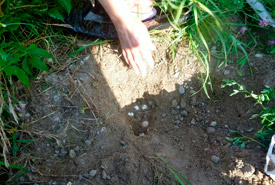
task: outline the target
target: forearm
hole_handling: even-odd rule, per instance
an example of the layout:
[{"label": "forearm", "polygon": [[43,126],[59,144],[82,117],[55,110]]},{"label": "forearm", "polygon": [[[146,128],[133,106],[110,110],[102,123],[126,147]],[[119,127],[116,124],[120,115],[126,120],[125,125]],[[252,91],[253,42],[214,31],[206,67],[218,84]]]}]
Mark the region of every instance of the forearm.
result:
[{"label": "forearm", "polygon": [[115,26],[122,23],[133,20],[134,16],[132,15],[128,6],[125,1],[126,0],[99,0],[100,3],[103,7],[107,13],[114,24]]}]

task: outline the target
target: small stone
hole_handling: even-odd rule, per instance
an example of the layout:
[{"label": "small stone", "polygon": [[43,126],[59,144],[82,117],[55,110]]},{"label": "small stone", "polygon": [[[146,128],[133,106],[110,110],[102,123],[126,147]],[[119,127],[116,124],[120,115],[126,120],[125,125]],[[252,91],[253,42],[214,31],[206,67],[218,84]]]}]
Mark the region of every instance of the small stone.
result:
[{"label": "small stone", "polygon": [[60,118],[58,117],[57,116],[54,120],[54,122],[59,122],[57,123],[61,122]]},{"label": "small stone", "polygon": [[132,112],[128,112],[128,116],[133,117],[134,115],[134,113]]},{"label": "small stone", "polygon": [[180,86],[178,90],[179,94],[183,95],[185,92],[185,90],[183,86]]},{"label": "small stone", "polygon": [[243,173],[243,177],[246,178],[250,177],[254,174],[255,170],[255,169],[252,165],[246,164],[241,170]]},{"label": "small stone", "polygon": [[210,134],[214,133],[215,132],[215,128],[213,127],[208,127],[207,129],[207,133]]},{"label": "small stone", "polygon": [[139,137],[140,136],[142,137],[146,135],[143,133],[139,133]]},{"label": "small stone", "polygon": [[84,142],[86,146],[90,146],[92,142],[92,139],[89,139]]},{"label": "small stone", "polygon": [[258,58],[262,58],[263,56],[264,55],[257,53],[259,54],[255,54],[255,57]]},{"label": "small stone", "polygon": [[217,46],[216,48],[216,46],[212,46],[214,47],[211,47],[211,51],[212,53],[216,53]]},{"label": "small stone", "polygon": [[76,154],[74,150],[72,148],[69,153],[70,158],[72,158],[72,159],[76,157]]},{"label": "small stone", "polygon": [[106,179],[107,177],[107,175],[104,169],[102,172],[102,179]]},{"label": "small stone", "polygon": [[75,65],[74,64],[70,64],[72,65],[69,65],[69,70],[72,71],[75,69]]},{"label": "small stone", "polygon": [[180,112],[181,115],[185,117],[189,114],[186,112],[188,111],[184,110]]},{"label": "small stone", "polygon": [[197,101],[197,99],[195,95],[191,97],[191,105],[196,105]]},{"label": "small stone", "polygon": [[162,118],[166,118],[167,116],[167,114],[166,113],[162,113],[161,117],[162,115]]},{"label": "small stone", "polygon": [[107,180],[110,180],[111,178],[108,174],[106,177]]},{"label": "small stone", "polygon": [[183,121],[185,119],[182,117],[181,116],[180,121]]},{"label": "small stone", "polygon": [[224,125],[225,128],[228,128],[228,125]]},{"label": "small stone", "polygon": [[181,108],[180,105],[177,105],[176,108],[178,110]]},{"label": "small stone", "polygon": [[84,59],[83,61],[82,59],[80,62],[80,65],[84,65],[85,63]]},{"label": "small stone", "polygon": [[59,102],[60,100],[60,95],[55,95],[54,98],[54,102]]},{"label": "small stone", "polygon": [[175,99],[173,99],[171,103],[171,107],[173,107],[173,108],[177,106],[178,104],[177,100]]},{"label": "small stone", "polygon": [[180,120],[176,120],[175,123],[176,124],[180,124]]},{"label": "small stone", "polygon": [[196,91],[192,89],[188,92],[191,94],[194,94],[195,92]]},{"label": "small stone", "polygon": [[252,128],[250,128],[245,131],[250,132],[251,132],[255,129]]},{"label": "small stone", "polygon": [[101,130],[101,132],[106,132],[106,127],[102,127]]},{"label": "small stone", "polygon": [[211,157],[211,161],[217,164],[218,163],[220,162],[220,158],[218,156],[212,155]]},{"label": "small stone", "polygon": [[181,100],[180,105],[181,108],[186,108],[187,103],[183,100]]},{"label": "small stone", "polygon": [[74,149],[74,151],[79,152],[80,150],[80,146],[76,146]]},{"label": "small stone", "polygon": [[82,180],[83,179],[83,175],[80,173],[78,176],[79,180]]},{"label": "small stone", "polygon": [[197,124],[196,123],[195,119],[193,118],[192,117],[191,124],[193,125]]},{"label": "small stone", "polygon": [[210,124],[211,127],[216,127],[217,123],[216,121],[212,121]]},{"label": "small stone", "polygon": [[145,104],[142,105],[142,110],[144,110],[148,109],[148,106]]},{"label": "small stone", "polygon": [[134,108],[134,110],[138,111],[139,110],[139,106],[137,105],[135,105]]},{"label": "small stone", "polygon": [[177,129],[181,128],[180,127],[176,125],[174,127]]},{"label": "small stone", "polygon": [[171,109],[171,113],[170,111],[171,115],[176,115],[177,113],[178,112],[174,109]]},{"label": "small stone", "polygon": [[26,118],[30,118],[31,116],[31,114],[30,113],[26,113],[25,116]]},{"label": "small stone", "polygon": [[91,170],[89,173],[90,177],[95,177],[95,176],[97,172],[97,170]]},{"label": "small stone", "polygon": [[87,61],[90,57],[92,55],[88,55],[82,59],[85,61]]},{"label": "small stone", "polygon": [[229,70],[225,70],[224,73],[224,75],[229,75],[230,73],[230,71]]},{"label": "small stone", "polygon": [[22,176],[18,179],[22,182],[26,181],[24,180],[26,179]]}]

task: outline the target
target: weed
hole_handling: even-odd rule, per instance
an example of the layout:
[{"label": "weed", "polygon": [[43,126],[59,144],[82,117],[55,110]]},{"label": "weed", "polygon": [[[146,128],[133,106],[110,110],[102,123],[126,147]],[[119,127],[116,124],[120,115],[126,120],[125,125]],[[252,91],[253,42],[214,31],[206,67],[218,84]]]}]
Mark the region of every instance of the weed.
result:
[{"label": "weed", "polygon": [[273,134],[275,134],[275,106],[271,104],[272,100],[274,100],[275,94],[275,89],[273,89],[268,86],[267,86],[262,90],[260,94],[255,94],[252,90],[251,92],[249,91],[242,85],[233,80],[224,80],[225,84],[221,86],[222,88],[229,87],[237,87],[230,96],[231,96],[235,95],[239,93],[243,93],[245,94],[245,98],[252,98],[255,102],[254,107],[255,105],[259,105],[261,106],[261,110],[259,113],[252,115],[251,119],[260,118],[261,120],[260,125],[261,123],[261,129],[260,129],[256,132],[255,133],[255,137],[261,141],[258,141],[252,138],[245,136],[239,132],[233,131],[235,135],[235,138],[232,138],[226,137],[227,140],[232,141],[234,145],[241,145],[242,149],[248,142],[253,141],[257,143],[266,148]]}]

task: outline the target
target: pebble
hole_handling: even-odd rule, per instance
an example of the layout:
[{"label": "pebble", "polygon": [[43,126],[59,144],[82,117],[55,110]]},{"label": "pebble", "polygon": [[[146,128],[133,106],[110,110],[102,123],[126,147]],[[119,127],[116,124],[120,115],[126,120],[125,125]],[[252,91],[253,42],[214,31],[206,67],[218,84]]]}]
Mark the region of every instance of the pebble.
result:
[{"label": "pebble", "polygon": [[149,126],[149,122],[147,121],[143,121],[141,125],[142,125],[143,128],[145,128]]},{"label": "pebble", "polygon": [[22,176],[18,179],[22,182],[26,181],[24,180],[26,179]]},{"label": "pebble", "polygon": [[177,100],[175,99],[173,99],[171,103],[171,107],[176,107],[178,104]]},{"label": "pebble", "polygon": [[193,125],[197,124],[196,123],[195,119],[193,118],[192,117],[191,124]]},{"label": "pebble", "polygon": [[224,125],[225,128],[228,128],[228,125]]},{"label": "pebble", "polygon": [[210,134],[215,132],[215,128],[213,127],[208,127],[207,129],[207,133]]},{"label": "pebble", "polygon": [[252,128],[250,128],[245,131],[250,132],[251,132],[255,129]]},{"label": "pebble", "polygon": [[162,115],[162,118],[166,118],[167,116],[167,114],[166,113],[162,113],[161,117]]},{"label": "pebble", "polygon": [[69,70],[72,71],[75,69],[75,65],[74,64],[70,64],[72,65],[69,65]]},{"label": "pebble", "polygon": [[134,115],[134,113],[132,112],[128,112],[128,116],[133,117]]},{"label": "pebble", "polygon": [[176,108],[178,110],[182,107],[179,105],[177,105]]},{"label": "pebble", "polygon": [[81,60],[80,63],[80,65],[84,65],[85,63],[85,61]]},{"label": "pebble", "polygon": [[148,106],[145,104],[142,105],[142,110],[144,110],[148,109]]},{"label": "pebble", "polygon": [[54,102],[59,102],[60,100],[60,95],[55,95],[54,98]]},{"label": "pebble", "polygon": [[171,109],[171,113],[170,111],[171,115],[176,115],[177,113],[177,111],[173,109]]},{"label": "pebble", "polygon": [[191,105],[195,105],[197,101],[197,99],[195,95],[191,97]]},{"label": "pebble", "polygon": [[103,170],[101,175],[102,179],[107,179],[107,175],[105,171],[106,170]]},{"label": "pebble", "polygon": [[140,136],[142,137],[146,135],[143,133],[139,133],[139,137]]},{"label": "pebble", "polygon": [[216,127],[217,123],[216,121],[212,121],[210,124],[211,127]]},{"label": "pebble", "polygon": [[76,154],[74,150],[72,148],[69,153],[70,158],[72,158],[72,159],[76,157]]},{"label": "pebble", "polygon": [[211,161],[217,164],[218,163],[220,162],[220,158],[218,156],[212,155],[211,157]]},{"label": "pebble", "polygon": [[186,110],[184,110],[180,112],[181,115],[186,117],[188,114]]},{"label": "pebble", "polygon": [[58,117],[57,116],[54,120],[54,122],[61,122],[60,118]]},{"label": "pebble", "polygon": [[225,70],[224,73],[224,75],[229,75],[230,73],[230,71],[229,70]]},{"label": "pebble", "polygon": [[196,91],[192,89],[188,92],[191,94],[194,94],[195,92]]},{"label": "pebble", "polygon": [[241,170],[243,173],[243,177],[246,178],[250,177],[254,174],[255,170],[255,169],[252,165],[246,164]]},{"label": "pebble", "polygon": [[263,56],[264,55],[257,53],[259,54],[255,54],[255,57],[258,58],[262,58]]},{"label": "pebble", "polygon": [[106,127],[102,127],[101,130],[101,132],[106,132]]},{"label": "pebble", "polygon": [[134,108],[134,110],[138,111],[139,110],[139,106],[137,105],[135,105]]},{"label": "pebble", "polygon": [[183,95],[185,92],[185,90],[183,86],[180,86],[178,90],[179,94]]},{"label": "pebble", "polygon": [[181,108],[186,108],[187,103],[183,100],[181,100],[180,105]]},{"label": "pebble", "polygon": [[91,177],[95,177],[95,176],[97,172],[97,170],[91,170],[89,173],[89,174]]},{"label": "pebble", "polygon": [[89,139],[84,142],[86,146],[90,146],[92,142],[92,139]]},{"label": "pebble", "polygon": [[30,118],[31,116],[31,114],[30,113],[26,113],[25,116],[26,118]]}]

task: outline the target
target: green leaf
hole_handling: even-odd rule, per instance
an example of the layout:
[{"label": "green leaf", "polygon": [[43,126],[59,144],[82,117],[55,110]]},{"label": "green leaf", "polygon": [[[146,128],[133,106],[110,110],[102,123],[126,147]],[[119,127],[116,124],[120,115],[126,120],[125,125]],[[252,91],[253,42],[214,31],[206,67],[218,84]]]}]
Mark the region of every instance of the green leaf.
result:
[{"label": "green leaf", "polygon": [[17,143],[28,143],[36,141],[33,139],[23,139],[21,140],[17,140]]},{"label": "green leaf", "polygon": [[275,54],[275,48],[269,53],[274,54]]},{"label": "green leaf", "polygon": [[32,75],[31,67],[30,66],[27,60],[27,58],[25,58],[22,63],[22,68],[27,74]]},{"label": "green leaf", "polygon": [[225,139],[231,142],[235,141],[234,140],[234,138],[226,137],[225,138]]},{"label": "green leaf", "polygon": [[40,48],[38,48],[35,44],[31,44],[29,48],[28,53],[30,56],[40,56],[44,58],[52,58],[54,57],[50,54],[49,54],[47,50]]},{"label": "green leaf", "polygon": [[38,57],[36,56],[34,56],[29,59],[29,63],[34,67],[42,71],[48,71],[48,68],[45,62]]},{"label": "green leaf", "polygon": [[[23,167],[11,164],[8,165],[12,168],[21,170],[25,172],[29,172],[27,171],[29,170]],[[0,161],[0,165],[2,166],[6,166],[5,165],[4,161]]]},{"label": "green leaf", "polygon": [[70,0],[58,0],[58,3],[65,9],[68,14],[69,15],[72,8],[72,1]]},{"label": "green leaf", "polygon": [[18,68],[18,70],[14,71],[14,75],[18,77],[18,78],[23,84],[29,88],[30,88],[30,85],[29,78],[23,70]]},{"label": "green leaf", "polygon": [[49,16],[55,19],[60,20],[64,22],[64,19],[62,15],[58,9],[56,8],[52,8],[54,9],[51,9],[48,13]]},{"label": "green leaf", "polygon": [[246,144],[247,143],[243,142],[240,147],[243,149],[244,147],[245,149]]}]

